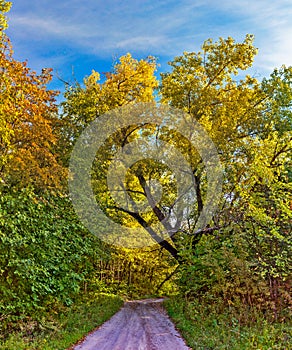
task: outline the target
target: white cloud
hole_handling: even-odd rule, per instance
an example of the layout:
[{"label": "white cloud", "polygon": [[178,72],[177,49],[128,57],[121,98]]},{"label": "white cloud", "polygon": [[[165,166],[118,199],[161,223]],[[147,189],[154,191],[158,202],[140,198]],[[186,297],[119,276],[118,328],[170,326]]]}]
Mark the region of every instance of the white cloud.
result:
[{"label": "white cloud", "polygon": [[243,39],[246,33],[253,33],[256,37],[256,45],[259,49],[259,55],[255,62],[257,70],[266,71],[283,63],[289,64],[292,56],[292,47],[290,43],[292,35],[292,4],[290,0],[279,0],[275,2],[264,0],[244,0],[236,2],[232,0],[209,0],[203,1],[183,0],[179,2],[172,0],[154,1],[148,0],[134,0],[130,2],[115,0],[104,1],[100,0],[89,0],[82,2],[76,0],[50,1],[49,5],[47,0],[23,0],[19,3],[15,3],[10,15],[10,19],[12,38],[23,52],[28,52],[28,44],[34,50],[39,51],[41,47],[49,49],[56,45],[74,50],[81,53],[92,54],[99,58],[109,58],[122,52],[129,51],[143,55],[151,54],[170,59],[174,56],[185,51],[197,50],[203,41],[209,37],[232,36],[239,40]]},{"label": "white cloud", "polygon": [[29,16],[17,15],[13,17],[13,25],[19,28],[25,28],[23,32],[21,32],[25,35],[33,30],[36,37],[41,36],[45,34],[49,35],[53,35],[63,37],[72,37],[80,32],[76,26],[77,25],[69,25],[53,19],[47,18],[49,19],[44,19],[34,16]]},{"label": "white cloud", "polygon": [[166,37],[162,36],[137,36],[119,41],[116,45],[118,48],[130,50],[129,49],[141,50],[145,50],[145,48],[156,48],[164,46],[168,39]]},{"label": "white cloud", "polygon": [[256,45],[260,50],[255,62],[255,67],[265,72],[270,72],[275,67],[283,64],[292,65],[292,44],[291,40],[292,34],[292,4],[290,0],[269,1],[263,0],[252,1],[247,0],[238,2],[235,7],[233,1],[223,1],[223,5],[227,6],[232,13],[245,19],[245,25],[240,28],[242,32],[243,27],[247,29],[256,36]]}]

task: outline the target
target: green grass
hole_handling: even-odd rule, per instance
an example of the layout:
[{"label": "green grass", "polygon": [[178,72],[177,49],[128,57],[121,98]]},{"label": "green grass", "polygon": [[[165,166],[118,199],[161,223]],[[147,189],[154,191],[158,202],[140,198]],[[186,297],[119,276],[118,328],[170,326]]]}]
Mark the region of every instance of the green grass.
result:
[{"label": "green grass", "polygon": [[292,340],[291,329],[291,322],[288,321],[280,323],[268,323],[263,316],[258,315],[256,319],[248,325],[240,325],[239,321],[233,317],[229,311],[219,314],[216,312],[215,308],[206,307],[195,302],[188,302],[178,298],[167,299],[164,304],[170,316],[173,320],[176,326],[190,347],[197,350],[213,350],[217,349],[246,350],[267,350],[276,349],[285,350],[291,349]]},{"label": "green grass", "polygon": [[22,330],[16,333],[12,333],[8,338],[0,342],[0,350],[62,350],[67,349],[96,327],[100,325],[108,319],[119,310],[124,302],[118,296],[103,294],[90,294],[69,307],[59,309],[58,311],[53,311],[45,317],[41,323],[37,322],[37,328],[35,322],[26,322],[21,326]]}]

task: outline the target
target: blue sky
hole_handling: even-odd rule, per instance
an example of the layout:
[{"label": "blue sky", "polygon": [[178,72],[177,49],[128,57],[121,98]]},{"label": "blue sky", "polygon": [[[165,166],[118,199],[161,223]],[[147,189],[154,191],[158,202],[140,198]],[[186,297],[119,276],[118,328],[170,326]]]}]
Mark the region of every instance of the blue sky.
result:
[{"label": "blue sky", "polygon": [[184,51],[197,51],[205,39],[231,36],[241,42],[247,33],[255,34],[255,44],[260,50],[250,73],[260,77],[267,76],[274,67],[278,67],[282,64],[292,65],[292,0],[220,0],[183,0],[179,1],[165,0],[133,0],[129,1],[115,0],[102,1],[98,0],[13,0],[13,6],[9,14],[9,28],[7,32],[12,41],[16,58],[20,60],[28,60],[29,67],[39,72],[41,68],[52,67],[56,75],[53,82],[51,87],[63,90],[63,85],[56,76],[58,76],[67,81],[73,81],[72,71],[77,80],[81,81],[83,77],[90,74],[92,69],[102,72],[111,70],[113,62],[120,56],[128,52],[138,59],[151,55],[156,56],[160,65],[159,71],[168,70],[167,62]]}]

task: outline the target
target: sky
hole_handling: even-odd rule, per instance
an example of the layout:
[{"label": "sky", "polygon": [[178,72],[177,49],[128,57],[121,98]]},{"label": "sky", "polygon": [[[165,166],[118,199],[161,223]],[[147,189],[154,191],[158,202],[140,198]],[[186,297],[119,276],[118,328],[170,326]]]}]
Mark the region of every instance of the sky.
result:
[{"label": "sky", "polygon": [[39,73],[42,68],[52,67],[54,71],[54,78],[50,87],[64,91],[63,81],[72,82],[76,80],[81,82],[84,77],[89,75],[93,69],[99,72],[110,71],[118,57],[129,52],[137,59],[145,58],[149,55],[156,56],[160,65],[158,73],[169,70],[167,62],[186,51],[198,51],[206,39],[231,36],[238,41],[243,41],[247,33],[255,35],[255,45],[259,51],[252,69],[249,73],[259,78],[269,75],[275,67],[292,64],[292,0],[286,0],[203,0],[143,0],[133,0],[129,1],[115,0],[12,0],[13,6],[8,14],[9,26],[7,33],[12,42],[16,59],[28,62],[28,66]]}]

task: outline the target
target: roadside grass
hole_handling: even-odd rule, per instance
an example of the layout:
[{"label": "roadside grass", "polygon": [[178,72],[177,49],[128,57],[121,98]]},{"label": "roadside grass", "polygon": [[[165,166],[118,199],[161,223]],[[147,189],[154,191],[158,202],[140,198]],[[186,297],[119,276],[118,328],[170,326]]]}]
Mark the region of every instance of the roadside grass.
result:
[{"label": "roadside grass", "polygon": [[118,311],[123,304],[122,299],[118,296],[106,294],[98,294],[90,293],[70,306],[71,307],[63,307],[58,310],[53,311],[44,317],[43,321],[37,323],[37,328],[35,322],[27,322],[22,325],[22,331],[10,334],[6,340],[0,339],[0,350],[64,350],[69,348],[81,339],[88,333],[103,323]]},{"label": "roadside grass", "polygon": [[164,305],[169,315],[176,325],[181,334],[192,349],[201,350],[221,350],[225,349],[240,350],[269,350],[273,349],[286,350],[291,349],[292,339],[291,328],[291,319],[281,323],[270,323],[262,316],[258,315],[250,324],[241,325],[228,309],[224,313],[218,314],[215,309],[209,306],[199,305],[196,301],[190,302],[177,297],[165,300]]}]

